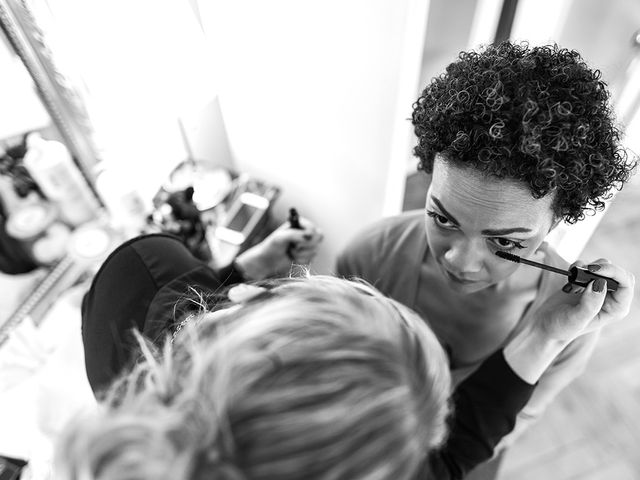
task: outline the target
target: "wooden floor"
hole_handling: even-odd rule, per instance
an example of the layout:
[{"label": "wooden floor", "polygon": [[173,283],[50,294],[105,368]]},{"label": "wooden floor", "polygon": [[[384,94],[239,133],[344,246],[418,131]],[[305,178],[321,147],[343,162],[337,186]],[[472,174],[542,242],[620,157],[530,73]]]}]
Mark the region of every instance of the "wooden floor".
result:
[{"label": "wooden floor", "polygon": [[[525,433],[507,453],[497,480],[640,480],[640,296],[637,289],[631,312],[626,319],[604,331],[584,374],[563,391],[537,424]],[[640,279],[640,183],[637,178],[617,196],[580,258],[587,261],[602,257],[624,266]],[[424,205],[425,180],[417,175],[408,178],[405,209],[420,208]]]}]

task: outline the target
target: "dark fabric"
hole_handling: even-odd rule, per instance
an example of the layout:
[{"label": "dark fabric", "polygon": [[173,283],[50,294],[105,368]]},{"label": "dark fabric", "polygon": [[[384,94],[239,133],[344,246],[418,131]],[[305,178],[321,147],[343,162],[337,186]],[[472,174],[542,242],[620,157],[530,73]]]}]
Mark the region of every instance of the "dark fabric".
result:
[{"label": "dark fabric", "polygon": [[450,421],[450,436],[443,447],[430,455],[428,464],[418,478],[432,480],[461,479],[476,466],[492,457],[495,448],[502,438],[513,430],[517,415],[526,404],[536,387],[523,381],[509,366],[504,358],[502,349],[487,358],[474,373],[459,384],[454,393],[454,413]]},{"label": "dark fabric", "polygon": [[179,321],[187,310],[197,310],[197,305],[188,300],[197,297],[197,292],[216,292],[228,285],[243,281],[242,276],[231,267],[215,271],[193,256],[179,238],[164,234],[142,235],[126,242],[113,251],[100,268],[82,302],[82,335],[85,354],[85,366],[90,384],[95,394],[109,386],[119,373],[137,358],[138,348],[131,331],[135,328],[152,341],[159,342],[169,333],[172,326]]},{"label": "dark fabric", "polygon": [[507,450],[503,448],[498,452],[489,460],[473,468],[469,473],[464,476],[464,480],[491,480],[498,479],[500,468],[507,454]]}]

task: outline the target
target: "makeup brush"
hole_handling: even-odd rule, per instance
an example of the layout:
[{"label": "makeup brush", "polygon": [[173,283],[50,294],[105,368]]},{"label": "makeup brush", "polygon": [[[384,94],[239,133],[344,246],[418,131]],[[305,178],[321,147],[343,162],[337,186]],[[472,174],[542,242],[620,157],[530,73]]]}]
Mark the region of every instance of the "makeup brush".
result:
[{"label": "makeup brush", "polygon": [[[289,211],[288,221],[291,229],[303,229],[300,223],[299,218],[299,214],[295,208],[290,208]],[[293,250],[296,246],[296,242],[290,242],[287,248],[286,253],[289,258],[293,261],[295,259],[293,254]]]},{"label": "makeup brush", "polygon": [[613,292],[617,290],[619,285],[617,281],[608,277],[598,275],[584,268],[575,266],[567,270],[562,269],[525,259],[517,255],[502,251],[498,251],[494,253],[499,257],[503,259],[532,266],[567,276],[570,283],[578,286],[585,287],[593,280],[600,278],[605,279],[607,284],[607,291]]}]

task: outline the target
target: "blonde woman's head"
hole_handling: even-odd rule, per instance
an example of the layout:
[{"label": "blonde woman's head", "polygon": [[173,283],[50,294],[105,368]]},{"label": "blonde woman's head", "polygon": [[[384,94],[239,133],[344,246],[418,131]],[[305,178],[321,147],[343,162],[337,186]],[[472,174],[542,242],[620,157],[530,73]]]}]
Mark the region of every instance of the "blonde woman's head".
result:
[{"label": "blonde woman's head", "polygon": [[161,356],[147,352],[145,361],[113,388],[111,398],[92,419],[85,418],[70,427],[59,445],[59,478],[83,480],[204,479],[411,479],[429,450],[443,441],[451,385],[446,358],[432,332],[416,314],[364,284],[321,276],[288,280],[241,306],[199,317],[200,321],[183,329],[172,345],[167,342]]}]

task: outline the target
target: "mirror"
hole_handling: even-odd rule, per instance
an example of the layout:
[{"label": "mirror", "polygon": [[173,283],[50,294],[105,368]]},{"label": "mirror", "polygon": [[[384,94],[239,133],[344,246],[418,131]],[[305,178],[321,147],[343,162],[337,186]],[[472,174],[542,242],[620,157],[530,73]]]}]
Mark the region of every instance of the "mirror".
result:
[{"label": "mirror", "polygon": [[5,38],[15,53],[22,61],[32,79],[42,104],[52,119],[62,139],[85,175],[91,183],[94,179],[92,173],[98,161],[98,153],[93,141],[93,129],[81,97],[70,78],[57,67],[53,52],[47,42],[47,34],[39,25],[29,3],[13,0],[1,0],[0,5],[0,21]]},{"label": "mirror", "polygon": [[0,95],[3,112],[0,124],[0,145],[2,149],[0,184],[1,231],[0,266],[3,291],[7,292],[0,314],[0,343],[4,342],[11,329],[28,316],[40,318],[57,296],[76,281],[83,272],[77,263],[73,269],[70,261],[62,262],[72,238],[72,232],[100,216],[101,201],[95,192],[92,173],[98,159],[92,139],[92,128],[79,94],[69,79],[60,70],[46,41],[47,37],[36,21],[27,2],[4,0],[0,2],[0,64],[3,74],[3,89]]}]

